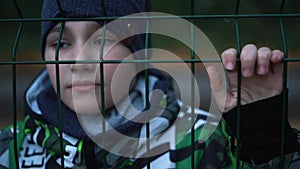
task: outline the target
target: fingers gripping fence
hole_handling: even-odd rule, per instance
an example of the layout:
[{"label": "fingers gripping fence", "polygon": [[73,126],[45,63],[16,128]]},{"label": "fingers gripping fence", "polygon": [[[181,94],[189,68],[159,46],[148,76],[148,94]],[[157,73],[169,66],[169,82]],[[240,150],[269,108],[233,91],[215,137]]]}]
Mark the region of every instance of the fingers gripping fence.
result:
[{"label": "fingers gripping fence", "polygon": [[[0,68],[7,65],[12,67],[12,72],[11,76],[12,80],[12,91],[13,129],[14,137],[13,141],[14,153],[14,167],[19,169],[19,157],[18,150],[22,144],[17,136],[17,121],[18,117],[17,108],[17,77],[17,67],[21,65],[30,65],[35,64],[40,65],[51,64],[55,65],[56,74],[57,92],[57,105],[59,123],[60,146],[61,164],[62,168],[65,168],[65,164],[64,160],[65,156],[62,127],[62,113],[60,81],[59,75],[61,71],[59,65],[62,64],[74,64],[80,61],[60,60],[59,53],[63,33],[66,21],[93,20],[103,20],[104,24],[101,36],[101,45],[99,53],[99,60],[95,61],[85,60],[79,62],[83,64],[99,64],[100,68],[100,80],[101,84],[104,84],[104,64],[114,63],[114,64],[123,62],[120,60],[104,60],[103,56],[106,30],[106,23],[113,19],[117,19],[117,17],[79,18],[49,18],[45,19],[37,18],[25,18],[22,13],[22,7],[18,5],[18,1],[14,0],[12,1],[20,18],[0,18],[0,23],[18,23],[18,27],[13,46],[12,51],[11,61],[0,60]],[[196,4],[203,1],[190,0],[190,15],[181,15],[180,17],[190,21],[191,25],[190,33],[191,48],[189,58],[180,61],[172,60],[149,60],[149,53],[147,49],[150,45],[149,33],[150,25],[150,21],[146,21],[146,37],[145,44],[146,48],[144,56],[146,60],[140,61],[138,60],[126,61],[126,63],[136,63],[140,62],[147,63],[160,63],[171,64],[179,62],[189,63],[192,74],[195,74],[195,64],[207,62],[219,62],[214,60],[202,60],[196,59],[194,50],[195,46],[194,42],[196,37],[194,35],[194,29],[193,25],[199,20],[212,19],[234,19],[235,30],[234,30],[236,38],[235,43],[237,48],[238,54],[237,62],[238,66],[238,87],[237,122],[236,145],[237,149],[235,154],[236,160],[235,168],[241,168],[240,157],[240,136],[241,96],[241,81],[242,77],[241,72],[241,65],[239,56],[242,50],[242,46],[240,32],[240,20],[246,18],[266,18],[275,19],[280,29],[280,34],[283,51],[284,52],[283,91],[287,89],[288,62],[299,62],[299,58],[289,58],[285,22],[285,18],[299,18],[300,14],[288,13],[284,13],[285,6],[288,0],[282,0],[277,13],[271,14],[240,14],[240,0],[236,0],[235,5],[235,14],[219,14],[199,15],[196,11]],[[19,48],[19,43],[22,36],[24,23],[39,22],[46,20],[51,21],[51,20],[60,21],[59,39],[57,43],[54,61],[33,61],[27,60],[21,61],[17,59],[17,52]],[[284,91],[282,103],[283,105],[282,113],[280,159],[281,168],[284,168],[285,127],[284,129],[286,119],[287,95]],[[190,165],[192,169],[197,168],[196,163],[197,159],[194,153],[195,145],[195,134],[195,128],[192,126],[191,133],[191,137],[192,151]],[[148,64],[145,64],[145,97],[149,98],[150,94],[149,87],[149,79]],[[105,92],[103,87],[101,87],[100,95],[101,99],[101,111],[104,116],[105,114]],[[194,92],[195,84],[193,80],[189,84],[192,90],[190,94],[191,96],[191,106],[195,107]],[[146,137],[150,139],[150,124],[146,123]],[[151,10],[150,0],[146,0],[147,8],[146,6],[147,12]],[[58,7],[62,13],[64,10],[61,5],[59,0],[56,0]],[[196,117],[194,110],[192,108],[192,122],[194,122]],[[146,148],[148,153],[150,149],[150,142],[147,140]],[[102,128],[104,132],[106,128],[105,121],[102,121]],[[148,100],[146,103],[146,109],[149,109],[151,105]],[[108,168],[106,161],[104,159],[104,168]],[[149,159],[147,166],[147,168],[151,168]],[[104,9],[105,0],[101,0]],[[93,168],[98,164],[94,164],[95,166],[86,166],[89,168]],[[103,16],[107,16],[105,9]],[[106,152],[104,152],[103,157],[106,157]],[[154,19],[149,16],[149,20]]]}]

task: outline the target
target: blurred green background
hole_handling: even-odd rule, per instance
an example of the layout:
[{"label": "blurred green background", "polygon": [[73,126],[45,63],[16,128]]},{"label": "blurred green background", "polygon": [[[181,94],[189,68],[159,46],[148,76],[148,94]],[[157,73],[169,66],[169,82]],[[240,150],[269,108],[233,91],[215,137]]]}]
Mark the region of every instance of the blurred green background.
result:
[{"label": "blurred green background", "polygon": [[[279,23],[277,18],[240,18],[240,36],[242,44],[251,43],[255,42],[258,46],[265,45],[276,48],[282,49],[282,39],[281,39]],[[209,38],[213,43],[216,49],[220,52],[230,46],[236,47],[235,23],[235,19],[227,18],[223,18],[219,19],[198,19],[194,21],[194,24],[198,26]],[[195,0],[194,9],[195,7],[194,13],[197,15],[210,15],[231,14],[235,14],[236,2],[235,0],[228,0],[224,1],[216,0]],[[282,0],[243,0],[240,3],[239,13],[244,14],[270,14],[279,13]],[[153,11],[158,12],[162,12],[180,16],[191,15],[191,1],[187,0],[152,0],[153,7]],[[40,26],[39,22],[25,22],[19,49],[20,53],[24,50],[31,53],[39,50],[39,26]],[[0,40],[1,45],[0,49],[1,61],[5,57],[10,57],[15,35],[17,31],[18,23],[0,22],[0,34],[2,38]],[[297,44],[299,44],[300,38],[299,27],[300,25],[299,18],[294,17],[284,19],[287,37],[289,52],[293,57],[297,50]],[[19,0],[18,3],[23,14],[24,18],[39,18],[42,1],[38,0],[29,0],[23,1]],[[19,16],[12,0],[0,1],[0,18],[18,18]],[[284,9],[284,13],[300,13],[300,0],[286,0]],[[154,36],[154,45],[170,48],[174,47],[178,50],[178,44],[171,40],[162,37]],[[34,53],[35,55],[39,55],[39,53]],[[22,55],[17,58],[21,59]]]},{"label": "blurred green background", "polygon": [[[282,39],[280,29],[279,18],[239,18],[240,28],[240,34],[241,44],[254,43],[258,46],[267,46],[274,48],[283,49]],[[225,49],[231,47],[236,47],[235,19],[227,18],[210,19],[206,18],[204,19],[198,19],[194,20],[194,24],[198,26],[208,37],[212,42],[219,54]],[[0,2],[0,62],[12,61],[12,50],[19,23],[15,22],[6,22],[5,19],[20,18],[12,0],[5,0]],[[24,22],[20,41],[17,52],[17,60],[41,60],[39,47],[40,29],[40,22]],[[12,123],[12,106],[12,72],[11,65],[0,65],[0,102],[0,127]],[[195,15],[210,15],[235,14],[236,4],[236,0],[195,0],[194,11]],[[297,63],[289,63],[288,83],[290,90],[290,119],[293,125],[299,127],[300,117],[297,112],[299,111],[300,91],[298,79],[298,75],[300,65]],[[18,119],[23,118],[22,107],[23,94],[26,88],[38,72],[43,69],[44,65],[30,65],[17,65],[17,87],[18,91],[17,100]],[[281,0],[244,0],[240,2],[239,14],[272,14],[280,12]],[[289,55],[289,57],[295,58],[299,57],[300,31],[300,17],[293,17],[291,18],[284,18],[284,23]],[[187,0],[152,0],[152,4],[153,11],[167,13],[182,16],[186,16],[191,14],[191,1]],[[179,42],[171,38],[157,35],[153,35],[153,42],[154,47],[167,49],[184,58],[190,57],[190,50]],[[42,2],[41,0],[19,0],[18,2],[24,18],[39,18]],[[286,0],[283,13],[300,14],[300,0]],[[206,83],[205,87],[209,86]]]}]

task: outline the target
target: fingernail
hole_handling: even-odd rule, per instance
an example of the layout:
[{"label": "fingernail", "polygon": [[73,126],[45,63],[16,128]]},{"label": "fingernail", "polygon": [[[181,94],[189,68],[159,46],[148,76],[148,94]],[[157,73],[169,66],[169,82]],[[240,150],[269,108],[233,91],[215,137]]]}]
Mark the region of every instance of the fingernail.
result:
[{"label": "fingernail", "polygon": [[229,63],[226,63],[225,68],[228,70],[233,70],[234,67],[232,63],[231,62],[227,62]]},{"label": "fingernail", "polygon": [[252,76],[252,72],[248,69],[243,69],[243,76],[246,77],[251,77]]}]

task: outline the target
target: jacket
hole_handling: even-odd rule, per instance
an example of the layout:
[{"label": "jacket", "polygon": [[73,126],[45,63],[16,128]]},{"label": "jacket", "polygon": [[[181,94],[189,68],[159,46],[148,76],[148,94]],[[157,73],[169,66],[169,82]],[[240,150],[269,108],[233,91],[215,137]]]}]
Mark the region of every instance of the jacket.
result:
[{"label": "jacket", "polygon": [[[241,167],[245,169],[278,168],[282,164],[286,169],[300,168],[299,134],[286,123],[285,152],[282,158],[277,148],[280,143],[278,131],[273,132],[274,128],[280,128],[278,121],[281,113],[274,104],[281,101],[282,96],[278,96],[241,107],[242,111],[249,112],[246,116],[241,116],[240,136],[241,144],[236,140],[237,109],[232,110],[224,115],[224,119],[219,121],[212,115],[206,111],[185,106],[181,101],[177,99],[171,86],[170,79],[157,70],[149,70],[150,91],[157,88],[165,92],[163,96],[150,96],[157,106],[154,110],[162,113],[152,120],[148,124],[133,122],[120,115],[120,111],[124,111],[122,115],[132,112],[130,108],[126,107],[122,110],[110,109],[105,117],[105,121],[112,128],[105,133],[105,137],[99,137],[102,133],[93,130],[94,126],[83,122],[87,119],[99,121],[98,117],[90,117],[86,118],[77,116],[62,103],[58,109],[57,97],[51,85],[47,72],[43,71],[32,83],[25,94],[25,119],[17,124],[17,160],[15,159],[13,126],[8,126],[0,132],[0,168],[16,168],[16,163],[21,168],[49,168],[53,169],[62,167],[67,168],[102,168],[137,169],[150,167],[155,168],[195,168],[206,169],[210,168],[225,169]],[[144,76],[140,76],[135,87],[130,94],[130,100],[136,109],[145,110]],[[120,133],[124,135],[128,135],[136,141],[117,136],[113,133]],[[107,147],[97,144],[102,138],[106,138]],[[206,129],[206,124],[213,128],[213,132]],[[265,126],[266,120],[275,124]],[[139,139],[147,136],[153,139]],[[284,158],[284,164],[279,162]],[[125,101],[123,105],[129,105]],[[272,112],[272,118],[269,117]]]}]

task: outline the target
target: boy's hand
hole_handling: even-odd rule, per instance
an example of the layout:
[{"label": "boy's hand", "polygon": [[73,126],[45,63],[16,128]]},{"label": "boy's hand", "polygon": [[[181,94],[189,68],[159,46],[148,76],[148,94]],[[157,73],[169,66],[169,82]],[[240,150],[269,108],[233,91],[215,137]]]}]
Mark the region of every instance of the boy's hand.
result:
[{"label": "boy's hand", "polygon": [[[242,50],[240,55],[242,76],[241,81],[241,104],[246,104],[274,96],[280,94],[282,90],[283,76],[283,62],[284,54],[279,50],[275,50],[271,51],[268,47],[262,47],[258,49],[255,45],[249,44],[244,46]],[[224,51],[221,56],[223,65],[226,70],[226,72],[228,83],[227,90],[225,84],[221,77],[221,75],[217,72],[216,67],[212,66],[207,67],[209,77],[213,94],[218,104],[221,111],[226,112],[233,108],[237,105],[237,95],[238,75],[236,59],[237,57],[237,53],[236,49],[231,48]]]}]

